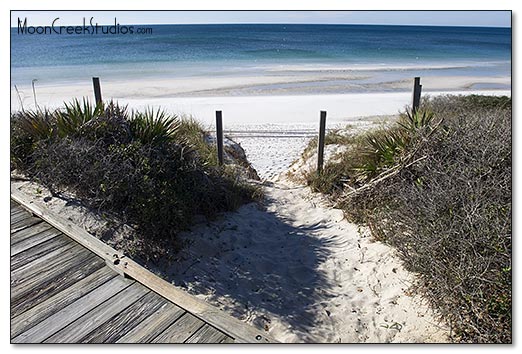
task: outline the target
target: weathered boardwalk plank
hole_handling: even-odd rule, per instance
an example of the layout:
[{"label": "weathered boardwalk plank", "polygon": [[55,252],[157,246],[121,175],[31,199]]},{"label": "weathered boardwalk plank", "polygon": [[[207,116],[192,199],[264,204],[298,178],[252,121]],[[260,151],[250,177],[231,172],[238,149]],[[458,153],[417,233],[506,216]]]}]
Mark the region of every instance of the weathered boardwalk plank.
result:
[{"label": "weathered boardwalk plank", "polygon": [[24,210],[19,204],[11,200],[10,202],[11,202],[10,206],[11,212],[14,212]]},{"label": "weathered boardwalk plank", "polygon": [[60,330],[96,307],[119,292],[131,285],[134,282],[122,277],[115,277],[109,281],[70,304],[61,310],[55,313],[33,327],[11,339],[13,343],[41,343]]},{"label": "weathered boardwalk plank", "polygon": [[150,316],[145,320],[122,337],[115,342],[120,343],[150,343],[158,334],[162,332],[181,316],[186,312],[177,306],[169,302],[167,302],[155,313]]},{"label": "weathered boardwalk plank", "polygon": [[10,210],[11,216],[11,222],[15,221],[13,218],[13,216],[18,215],[22,215],[22,214],[26,216],[31,216],[32,214],[23,208],[19,205],[15,205],[14,207],[12,206]]},{"label": "weathered boardwalk plank", "polygon": [[62,291],[42,301],[15,317],[11,321],[11,337],[14,337],[34,326],[46,318],[62,309],[86,294],[118,275],[107,267],[102,267],[93,273],[82,279],[77,281]]},{"label": "weathered boardwalk plank", "polygon": [[44,231],[52,229],[52,227],[48,224],[44,222],[42,222],[37,224],[32,227],[21,230],[11,234],[10,243],[12,245],[20,242],[25,240],[26,239],[38,234]]},{"label": "weathered boardwalk plank", "polygon": [[15,223],[20,221],[31,217],[32,215],[26,211],[22,210],[14,210],[16,211],[11,210],[11,223]]},{"label": "weathered boardwalk plank", "polygon": [[79,342],[88,343],[113,343],[120,339],[144,321],[150,316],[164,308],[168,301],[153,292],[149,292],[149,293],[121,312],[82,338]]},{"label": "weathered boardwalk plank", "polygon": [[183,343],[189,338],[199,329],[205,325],[205,322],[204,322],[193,315],[187,312],[177,320],[155,338],[152,341],[152,343]]},{"label": "weathered boardwalk plank", "polygon": [[18,315],[48,298],[53,296],[61,291],[66,289],[75,283],[101,268],[105,267],[105,263],[97,257],[91,257],[72,269],[64,271],[54,277],[44,278],[38,283],[32,281],[32,279],[28,279],[27,282],[31,282],[32,286],[27,286],[28,291],[19,297],[14,297],[11,294],[11,316],[14,317]]},{"label": "weathered boardwalk plank", "polygon": [[47,269],[61,266],[61,262],[65,261],[76,256],[76,254],[82,251],[80,246],[72,242],[61,247],[49,252],[42,256],[16,269],[11,272],[11,286],[22,282],[26,279],[30,278]]},{"label": "weathered boardwalk plank", "polygon": [[41,222],[41,220],[35,216],[29,215],[29,217],[22,218],[22,219],[11,223],[11,233],[13,233],[31,226],[33,225]]},{"label": "weathered boardwalk plank", "polygon": [[30,214],[25,211],[11,211],[10,217],[11,223],[19,222],[20,221],[29,217],[30,217]]},{"label": "weathered boardwalk plank", "polygon": [[18,254],[28,249],[44,242],[62,234],[59,230],[52,228],[26,238],[22,241],[16,243],[11,246],[11,256]]},{"label": "weathered boardwalk plank", "polygon": [[19,204],[11,200],[10,201],[10,206],[11,212],[19,211],[23,210],[25,211]]},{"label": "weathered boardwalk plank", "polygon": [[56,237],[42,243],[36,247],[31,248],[23,252],[21,252],[11,257],[11,272],[39,258],[44,256],[48,253],[67,245],[72,245],[75,243],[67,237]]},{"label": "weathered boardwalk plank", "polygon": [[21,281],[19,280],[11,283],[11,298],[13,302],[23,297],[41,286],[46,284],[51,280],[68,271],[78,266],[84,262],[94,261],[96,257],[88,253],[81,253],[76,255],[72,254],[66,254],[62,260],[61,258],[59,265],[54,266],[52,264],[41,271],[36,273],[33,277]]},{"label": "weathered boardwalk plank", "polygon": [[228,336],[222,332],[211,326],[206,324],[202,327],[184,343],[220,343],[225,340]]},{"label": "weathered boardwalk plank", "polygon": [[43,342],[45,343],[70,343],[79,342],[86,335],[131,305],[145,295],[150,291],[138,283],[134,283],[122,291],[111,297],[103,303],[50,337]]}]

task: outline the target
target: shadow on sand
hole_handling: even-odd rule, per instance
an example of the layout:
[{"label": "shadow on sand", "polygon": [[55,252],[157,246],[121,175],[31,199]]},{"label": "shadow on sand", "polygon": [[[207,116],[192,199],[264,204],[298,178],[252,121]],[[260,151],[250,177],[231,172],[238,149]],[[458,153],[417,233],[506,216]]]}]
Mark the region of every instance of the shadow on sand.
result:
[{"label": "shadow on sand", "polygon": [[[192,294],[204,294],[213,302],[225,307],[229,313],[238,318],[243,319],[247,318],[260,328],[271,328],[271,313],[282,318],[289,330],[298,336],[298,340],[307,341],[312,340],[307,333],[311,328],[321,324],[329,313],[323,307],[337,284],[333,284],[320,269],[320,265],[328,260],[330,248],[343,246],[333,237],[319,235],[327,227],[321,222],[300,224],[297,220],[287,219],[256,204],[249,204],[217,221],[198,226],[182,236],[194,242],[184,253],[184,260],[162,271],[175,285],[187,288]],[[266,203],[278,203],[273,200],[266,200]]]}]

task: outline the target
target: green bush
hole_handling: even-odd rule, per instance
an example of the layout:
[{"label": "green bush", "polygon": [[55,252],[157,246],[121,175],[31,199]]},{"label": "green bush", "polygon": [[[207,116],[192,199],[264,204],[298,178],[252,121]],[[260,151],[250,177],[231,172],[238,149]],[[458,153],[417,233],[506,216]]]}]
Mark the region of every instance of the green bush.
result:
[{"label": "green bush", "polygon": [[103,104],[91,105],[89,101],[85,99],[81,102],[76,99],[71,103],[65,103],[65,108],[62,110],[58,110],[54,112],[55,119],[54,124],[55,132],[59,137],[63,137],[80,133],[80,129],[83,129],[90,121],[98,118],[103,115],[105,108]]},{"label": "green bush", "polygon": [[144,113],[137,111],[132,114],[130,121],[130,130],[134,138],[144,144],[161,145],[173,140],[175,138],[175,134],[179,126],[179,121],[176,116],[169,116],[166,112],[149,108]]},{"label": "green bush", "polygon": [[94,107],[85,101],[81,104],[76,101],[62,109],[54,112],[23,112],[12,115],[12,138],[11,155],[12,167],[41,183],[57,194],[61,191],[71,191],[88,206],[116,215],[118,219],[135,227],[138,233],[137,248],[127,250],[137,256],[150,259],[165,255],[181,246],[176,239],[176,234],[190,225],[195,214],[212,217],[220,212],[234,209],[255,197],[258,191],[216,164],[210,159],[211,148],[205,142],[205,133],[194,120],[185,121],[160,111],[130,112],[114,103]]}]

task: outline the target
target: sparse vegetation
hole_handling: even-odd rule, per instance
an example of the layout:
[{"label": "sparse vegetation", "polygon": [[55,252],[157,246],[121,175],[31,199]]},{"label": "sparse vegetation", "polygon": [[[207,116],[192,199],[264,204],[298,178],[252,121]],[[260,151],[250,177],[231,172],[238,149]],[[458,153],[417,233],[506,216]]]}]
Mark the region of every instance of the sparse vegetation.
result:
[{"label": "sparse vegetation", "polygon": [[[353,136],[346,134],[342,134],[338,128],[334,130],[330,130],[325,136],[325,145],[336,144],[345,145],[350,145],[353,141]],[[317,148],[317,137],[311,138],[308,144],[302,153],[302,157],[306,159],[316,152]]]},{"label": "sparse vegetation", "polygon": [[237,178],[235,169],[217,167],[215,148],[205,141],[206,134],[196,121],[180,119],[161,111],[130,112],[112,102],[95,106],[85,101],[75,101],[56,111],[25,111],[11,115],[11,167],[49,188],[55,195],[65,191],[74,193],[85,205],[117,216],[121,221],[135,227],[138,239],[128,251],[139,258],[154,259],[167,255],[181,246],[176,239],[176,234],[190,225],[194,215],[215,216],[218,212],[232,210],[259,195],[258,189]]},{"label": "sparse vegetation", "polygon": [[331,195],[350,220],[369,225],[374,237],[395,246],[399,251],[407,268],[419,274],[418,288],[451,326],[454,340],[462,342],[495,343],[510,343],[512,339],[511,301],[512,199],[511,99],[507,97],[470,96],[443,96],[425,99],[418,115],[403,114],[394,126],[365,133],[347,141],[348,147],[339,159],[326,165],[321,176],[311,172],[307,177],[308,184],[315,190]]}]

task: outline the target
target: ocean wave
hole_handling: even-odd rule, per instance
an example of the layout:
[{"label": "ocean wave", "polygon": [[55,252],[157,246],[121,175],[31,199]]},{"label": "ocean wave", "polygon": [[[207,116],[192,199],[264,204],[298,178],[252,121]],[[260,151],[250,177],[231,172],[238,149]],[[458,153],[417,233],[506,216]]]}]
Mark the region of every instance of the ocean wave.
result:
[{"label": "ocean wave", "polygon": [[257,57],[265,59],[270,58],[276,59],[281,58],[289,59],[287,58],[306,59],[315,58],[320,59],[331,58],[332,56],[321,53],[317,51],[311,50],[296,49],[280,48],[270,48],[268,49],[244,50],[241,53],[249,55],[253,57]]},{"label": "ocean wave", "polygon": [[510,65],[510,61],[490,61],[488,62],[475,62],[453,63],[440,63],[396,64],[385,63],[369,64],[359,64],[355,63],[351,64],[316,64],[280,65],[272,65],[258,66],[258,68],[268,72],[325,72],[370,71],[397,71],[420,70],[435,70],[462,69],[476,67],[488,67],[504,65]]}]

